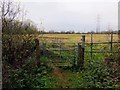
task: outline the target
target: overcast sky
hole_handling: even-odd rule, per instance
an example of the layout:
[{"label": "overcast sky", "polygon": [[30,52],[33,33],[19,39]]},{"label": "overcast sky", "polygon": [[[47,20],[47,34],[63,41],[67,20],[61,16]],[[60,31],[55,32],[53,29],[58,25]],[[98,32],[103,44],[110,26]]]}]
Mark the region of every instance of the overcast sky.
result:
[{"label": "overcast sky", "polygon": [[[71,30],[83,32],[83,31],[87,32],[88,31],[96,31],[97,23],[97,17],[99,14],[100,18],[100,27],[101,31],[106,30],[108,29],[108,25],[110,25],[110,28],[114,30],[117,29],[118,25],[118,1],[120,0],[19,0],[24,8],[27,12],[26,18],[29,19],[30,19],[38,25],[38,27],[44,27],[45,29],[45,31],[53,30],[58,31],[66,31]],[[41,26],[41,22],[42,20],[42,24]],[[16,1],[18,0],[14,0]]]}]

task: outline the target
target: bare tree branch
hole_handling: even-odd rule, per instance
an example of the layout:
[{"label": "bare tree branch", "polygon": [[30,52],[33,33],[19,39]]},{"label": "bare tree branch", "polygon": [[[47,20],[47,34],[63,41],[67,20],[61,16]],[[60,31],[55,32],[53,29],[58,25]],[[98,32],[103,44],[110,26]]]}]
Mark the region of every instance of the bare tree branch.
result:
[{"label": "bare tree branch", "polygon": [[18,3],[15,3],[11,0],[4,0],[0,1],[1,16],[2,24],[2,31],[4,32],[5,31],[9,31],[11,27],[12,29],[14,25],[15,26],[15,24],[13,25],[14,22],[18,19],[22,18],[23,21],[24,13],[23,15],[24,11],[23,13],[20,8],[21,8],[20,5],[20,3],[16,4]]}]

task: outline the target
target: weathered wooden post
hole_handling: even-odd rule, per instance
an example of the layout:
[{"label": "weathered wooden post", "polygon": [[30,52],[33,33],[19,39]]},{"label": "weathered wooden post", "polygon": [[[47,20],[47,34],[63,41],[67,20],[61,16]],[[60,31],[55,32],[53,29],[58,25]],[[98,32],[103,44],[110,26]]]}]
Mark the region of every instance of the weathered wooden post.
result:
[{"label": "weathered wooden post", "polygon": [[81,61],[82,63],[81,58],[81,54],[82,50],[81,52],[82,48],[80,44],[81,43],[78,43],[78,54],[77,67],[80,68],[81,66]]},{"label": "weathered wooden post", "polygon": [[92,59],[92,51],[93,39],[93,34],[91,32],[91,53],[90,51],[91,55],[91,61]]},{"label": "weathered wooden post", "polygon": [[40,55],[39,51],[40,53],[39,44],[39,40],[37,39],[33,40],[35,41],[35,55],[36,59],[39,59]]},{"label": "weathered wooden post", "polygon": [[82,35],[82,44],[81,46],[79,42],[78,45],[78,60],[77,64],[78,62],[77,66],[81,68],[79,69],[83,69],[84,65],[84,56],[85,44],[85,35]]},{"label": "weathered wooden post", "polygon": [[43,55],[45,58],[46,54],[46,43],[44,41],[43,46]]},{"label": "weathered wooden post", "polygon": [[112,51],[112,47],[113,39],[113,32],[111,32],[110,37],[110,51]]},{"label": "weathered wooden post", "polygon": [[81,57],[81,68],[85,67],[84,66],[84,56],[85,44],[85,35],[82,35],[82,44]]}]

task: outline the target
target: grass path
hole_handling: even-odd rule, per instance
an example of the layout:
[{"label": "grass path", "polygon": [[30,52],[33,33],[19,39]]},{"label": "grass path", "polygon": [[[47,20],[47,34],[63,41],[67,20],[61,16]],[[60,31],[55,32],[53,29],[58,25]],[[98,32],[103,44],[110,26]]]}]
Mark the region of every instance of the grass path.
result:
[{"label": "grass path", "polygon": [[67,75],[63,69],[58,67],[53,64],[51,65],[53,69],[52,75],[56,77],[57,79],[58,77],[59,82],[58,80],[59,84],[59,87],[62,88],[69,88],[71,84],[70,84],[68,76],[68,73]]}]

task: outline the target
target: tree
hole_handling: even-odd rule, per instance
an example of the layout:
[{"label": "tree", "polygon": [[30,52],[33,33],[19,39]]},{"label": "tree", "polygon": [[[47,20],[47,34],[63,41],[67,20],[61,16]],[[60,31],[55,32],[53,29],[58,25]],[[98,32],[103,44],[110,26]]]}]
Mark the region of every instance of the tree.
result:
[{"label": "tree", "polygon": [[[24,17],[24,13],[19,9],[21,8],[19,3],[15,3],[11,1],[5,0],[1,0],[3,1],[0,1],[1,17],[2,25],[2,32],[5,33],[3,32],[11,33],[9,32],[15,28],[15,26],[18,26],[15,24],[19,24],[17,23],[15,23],[17,19],[23,18]],[[18,23],[21,25],[23,23]],[[20,17],[21,14],[22,17]]]},{"label": "tree", "polygon": [[[12,83],[16,83],[11,81],[14,75],[11,75],[12,71],[14,71],[19,68],[23,69],[23,67],[28,63],[26,63],[29,59],[30,56],[34,54],[36,50],[37,44],[35,44],[36,41],[34,39],[35,37],[29,34],[30,35],[17,35],[18,34],[22,33],[24,34],[24,32],[28,33],[28,31],[33,34],[34,30],[37,30],[35,26],[30,22],[26,24],[27,23],[23,22],[24,13],[20,11],[20,5],[11,1],[3,0],[1,2],[0,0],[0,5],[1,15],[0,15],[2,23],[2,33],[3,31],[2,38],[2,74],[3,80],[2,84],[3,88],[5,87],[9,88],[13,87],[12,84]],[[37,59],[33,61],[35,62],[39,59]],[[35,54],[39,56],[41,55]],[[23,19],[22,20],[22,21],[19,20]],[[12,34],[17,34],[15,35]]]},{"label": "tree", "polygon": [[28,19],[29,20],[24,21],[22,27],[23,27],[22,30],[23,30],[28,34],[33,34],[38,33],[38,29],[36,25],[35,26],[34,22]]}]

